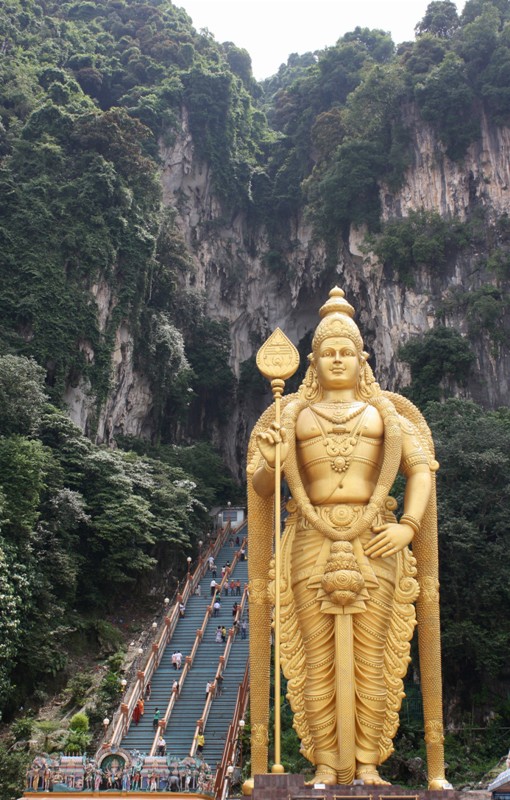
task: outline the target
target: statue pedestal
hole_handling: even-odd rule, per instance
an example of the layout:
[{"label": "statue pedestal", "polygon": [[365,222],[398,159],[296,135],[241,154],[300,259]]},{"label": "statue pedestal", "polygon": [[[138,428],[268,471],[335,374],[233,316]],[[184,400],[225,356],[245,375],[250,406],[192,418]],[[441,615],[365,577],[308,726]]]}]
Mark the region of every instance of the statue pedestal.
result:
[{"label": "statue pedestal", "polygon": [[255,775],[252,800],[348,800],[353,797],[362,800],[458,800],[459,794],[454,790],[429,791],[424,789],[410,789],[400,786],[346,785],[327,786],[323,787],[319,784],[307,786],[303,775],[277,774]]}]

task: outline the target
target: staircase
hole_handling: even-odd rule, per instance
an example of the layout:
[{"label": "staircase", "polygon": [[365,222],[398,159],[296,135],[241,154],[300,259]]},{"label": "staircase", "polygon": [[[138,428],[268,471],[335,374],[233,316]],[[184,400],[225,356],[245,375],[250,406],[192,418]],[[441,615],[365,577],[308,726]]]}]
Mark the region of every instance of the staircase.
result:
[{"label": "staircase", "polygon": [[[211,617],[199,646],[192,666],[187,675],[170,717],[165,734],[168,755],[180,760],[188,755],[193,742],[197,721],[202,714],[206,697],[205,692],[207,681],[213,682],[225,644],[214,642],[217,625],[224,625],[228,631],[232,624],[232,608],[235,602],[239,603],[242,597],[222,592],[220,617]],[[132,723],[121,744],[122,748],[144,754],[149,754],[154,738],[153,717],[157,708],[162,718],[171,696],[173,682],[181,676],[182,672],[174,669],[171,662],[172,653],[180,649],[184,660],[191,651],[196,637],[197,630],[201,627],[207,607],[211,600],[210,586],[212,573],[208,570],[200,583],[201,596],[192,595],[188,600],[184,617],[179,619],[172,638],[161,658],[160,664],[151,681],[151,698],[145,702],[145,712],[138,725]],[[205,741],[203,757],[213,769],[221,758],[229,725],[233,716],[239,684],[242,680],[248,656],[248,638],[242,639],[240,631],[233,644],[227,666],[224,671],[224,687],[222,696],[214,699],[204,731]],[[216,556],[217,582],[221,582],[221,567],[228,562],[232,563],[237,548],[227,541]],[[241,593],[247,580],[247,561],[238,561],[229,579],[241,580]],[[233,534],[233,541],[238,535],[241,541],[246,531],[242,529]]]},{"label": "staircase", "polygon": [[[242,639],[240,630],[233,643],[224,673],[223,690],[221,696],[215,698],[211,708],[205,729],[205,744],[203,755],[210,767],[214,770],[221,759],[229,726],[234,715],[239,685],[243,679],[248,658],[248,634],[246,639]],[[222,606],[219,620],[212,618],[204,642],[206,652],[202,656],[207,662],[217,666],[219,652],[214,655],[214,662],[211,653],[215,647],[219,651],[223,650],[223,645],[215,644],[214,639],[217,624],[225,624],[227,631],[232,622],[232,607],[235,601],[239,602],[241,597],[222,597]],[[241,588],[247,581],[247,561],[239,561],[232,576],[241,581]],[[203,681],[200,699],[203,708],[205,685],[208,678],[207,674]],[[246,607],[243,617],[246,618]],[[211,654],[207,660],[207,653]]]}]

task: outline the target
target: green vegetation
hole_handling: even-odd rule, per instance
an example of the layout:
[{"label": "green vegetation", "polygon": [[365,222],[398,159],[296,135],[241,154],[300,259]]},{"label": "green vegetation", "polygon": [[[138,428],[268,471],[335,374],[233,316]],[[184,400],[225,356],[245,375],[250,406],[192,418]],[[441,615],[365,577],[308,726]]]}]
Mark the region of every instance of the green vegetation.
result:
[{"label": "green vegetation", "polygon": [[494,355],[497,356],[500,351],[501,346],[510,344],[510,335],[505,320],[510,305],[510,301],[504,289],[492,284],[484,284],[478,288],[468,292],[459,289],[450,292],[444,303],[444,311],[461,312],[467,321],[468,335],[473,342],[484,333],[490,338]]},{"label": "green vegetation", "polygon": [[331,261],[335,261],[338,237],[345,236],[351,224],[377,230],[379,221],[379,192],[382,187],[398,188],[410,163],[410,131],[413,105],[436,132],[448,156],[455,161],[463,158],[469,145],[479,137],[482,114],[501,126],[510,122],[510,95],[507,84],[510,65],[510,6],[506,0],[468,0],[460,18],[452,0],[436,0],[430,3],[423,19],[416,25],[417,41],[403,43],[396,53],[390,38],[382,31],[358,28],[339,39],[336,45],[314,54],[293,55],[274,77],[264,82],[263,104],[271,123],[282,136],[273,148],[268,167],[274,190],[266,193],[272,212],[283,216],[294,213],[305,204],[319,235],[327,241]]},{"label": "green vegetation", "polygon": [[[0,426],[8,433],[0,438],[0,586],[5,599],[0,608],[1,664],[0,705],[8,714],[22,703],[36,683],[41,687],[65,667],[74,632],[81,625],[80,616],[107,612],[129,586],[154,573],[158,561],[167,567],[178,562],[178,555],[189,552],[205,525],[201,503],[195,493],[199,480],[192,481],[183,469],[143,455],[93,445],[63,412],[45,404],[40,367],[22,357],[0,356]],[[11,377],[17,365],[18,395],[11,393]],[[97,641],[101,635],[98,629],[94,635]],[[33,421],[40,420],[35,431]]]},{"label": "green vegetation", "polygon": [[69,731],[63,746],[64,751],[71,754],[82,754],[86,752],[87,748],[91,741],[91,737],[89,733],[89,719],[87,715],[81,711],[73,715],[69,723]]},{"label": "green vegetation", "polygon": [[384,265],[396,273],[401,282],[412,286],[414,273],[421,267],[426,267],[429,272],[441,272],[449,260],[468,244],[470,236],[468,226],[457,221],[450,221],[442,217],[436,212],[428,212],[424,210],[413,210],[406,217],[388,221],[378,236],[372,236],[367,239],[370,248]]},{"label": "green vegetation", "polygon": [[[211,166],[214,188],[228,210],[250,205],[250,176],[259,166],[271,136],[263,115],[255,108],[250,92],[257,93],[248,56],[231,44],[223,47],[207,36],[197,34],[185,12],[166,0],[147,5],[140,0],[76,3],[8,0],[0,11],[3,45],[0,73],[3,90],[0,99],[0,303],[2,310],[0,351],[33,356],[47,371],[47,391],[58,406],[66,387],[80,385],[101,406],[109,390],[112,353],[119,325],[126,322],[134,333],[139,365],[147,358],[146,371],[154,392],[156,426],[164,427],[167,404],[186,407],[183,396],[190,381],[183,340],[188,330],[175,311],[189,302],[182,278],[190,270],[192,261],[176,229],[173,210],[162,216],[159,180],[159,145],[170,144],[181,123],[181,109],[184,102],[198,155]],[[96,298],[106,304],[105,312],[97,313]]]},{"label": "green vegetation", "polygon": [[[495,353],[508,344],[506,283],[510,274],[510,225],[506,214],[494,221],[472,206],[464,223],[419,209],[380,225],[380,195],[400,187],[413,160],[413,129],[426,122],[438,139],[437,156],[461,161],[480,134],[482,117],[497,125],[510,124],[510,1],[468,0],[460,17],[452,0],[433,0],[416,28],[417,40],[396,47],[386,32],[358,27],[321,52],[291,55],[276,75],[259,86],[253,78],[249,55],[233,43],[219,44],[208,32],[196,33],[187,14],[169,0],[4,0],[0,12],[0,500],[0,707],[8,721],[27,700],[35,705],[63,684],[70,652],[92,648],[108,661],[96,704],[86,710],[92,727],[119,698],[123,637],[104,616],[129,593],[142,593],[163,574],[174,576],[209,524],[206,507],[243,498],[237,481],[227,473],[216,447],[236,400],[252,415],[267,390],[250,357],[242,364],[239,384],[231,370],[231,319],[208,318],[195,247],[241,218],[245,252],[259,258],[281,287],[292,281],[295,223],[304,213],[327,252],[326,270],[333,269],[352,225],[368,230],[370,245],[388,274],[410,287],[418,270],[443,279],[464,255],[481,275],[474,291],[452,291],[442,299],[443,313],[465,314],[467,337],[441,325],[406,345],[401,354],[411,369],[409,396],[426,409],[438,443],[443,561],[446,696],[456,722],[463,723],[470,698],[497,713],[497,725],[509,724],[507,689],[510,679],[502,657],[508,646],[508,594],[502,573],[507,537],[503,513],[507,496],[508,415],[447,399],[466,382],[474,358],[469,342],[488,334]],[[113,383],[112,354],[130,357],[152,400],[149,442],[109,433],[117,449],[92,442]],[[159,171],[178,135],[192,135],[195,164],[207,176],[211,214],[185,235],[177,213],[185,209],[185,194],[163,209]],[[7,798],[17,793],[26,754],[11,749],[37,729],[30,714],[18,719],[0,747],[0,794]],[[243,252],[225,242],[225,263],[215,265],[222,299],[237,301],[247,272]],[[71,389],[82,393],[93,410],[85,437],[64,412],[64,397]],[[69,712],[88,701],[94,680],[83,670],[70,681],[65,695]],[[69,730],[67,746],[81,753],[90,736],[83,722]],[[292,732],[284,741],[285,760],[301,769]],[[52,720],[36,723],[51,743],[55,738]],[[463,760],[450,741],[452,764]],[[309,338],[304,336],[299,350],[309,352]],[[488,745],[479,767],[493,752]],[[412,729],[403,733],[414,747]]]},{"label": "green vegetation", "polygon": [[453,394],[453,387],[464,386],[474,359],[474,355],[469,342],[454,329],[439,326],[427,332],[421,337],[409,340],[400,350],[399,355],[400,359],[409,364],[411,372],[411,385],[403,392],[421,408],[430,401],[440,400]]},{"label": "green vegetation", "polygon": [[496,713],[498,726],[510,726],[510,714],[506,687],[509,675],[505,654],[510,638],[510,598],[505,564],[509,533],[505,499],[510,488],[510,417],[507,409],[487,413],[472,402],[451,399],[442,404],[436,403],[428,405],[425,410],[435,439],[437,455],[441,468],[438,474],[438,506],[440,538],[440,562],[442,566],[442,642],[447,695],[446,704],[457,702],[466,720],[472,703],[482,715],[489,710]]}]

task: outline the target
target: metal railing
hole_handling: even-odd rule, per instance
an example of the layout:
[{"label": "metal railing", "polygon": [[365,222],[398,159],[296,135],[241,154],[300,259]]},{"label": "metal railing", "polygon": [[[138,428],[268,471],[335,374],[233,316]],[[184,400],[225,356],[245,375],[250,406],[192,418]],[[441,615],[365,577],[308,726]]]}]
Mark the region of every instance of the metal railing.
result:
[{"label": "metal railing", "polygon": [[231,526],[228,522],[224,529],[200,556],[194,573],[188,572],[185,579],[182,591],[177,593],[176,601],[171,611],[165,617],[155,637],[143,668],[137,670],[136,677],[127,690],[124,699],[115,715],[111,724],[112,733],[110,738],[106,729],[102,746],[119,745],[127,733],[132,720],[133,713],[139,698],[143,697],[144,691],[158,667],[165,649],[172,637],[179,619],[181,602],[185,604],[207,571],[209,555],[215,557],[231,533]]},{"label": "metal railing", "polygon": [[[205,729],[207,721],[211,708],[213,700],[218,688],[218,678],[221,677],[228,663],[230,653],[236,633],[233,626],[229,631],[225,648],[223,654],[219,656],[218,665],[213,683],[210,691],[206,699],[201,717],[197,721],[193,741],[189,753],[191,757],[195,756],[197,745],[197,738],[201,730]],[[247,588],[245,588],[236,615],[234,622],[240,621],[243,613],[248,595]]]},{"label": "metal railing", "polygon": [[[201,627],[197,631],[191,652],[185,659],[185,664],[178,683],[178,688],[173,690],[164,715],[159,721],[150,752],[151,757],[156,754],[158,744],[159,736],[166,728],[179,693],[193,664],[197,651],[213,612],[214,597],[212,597],[210,602],[206,609]],[[224,588],[225,584],[229,582],[230,576],[240,557],[240,550],[235,553],[232,564],[226,571],[218,585],[220,594]],[[246,544],[244,539],[240,549]],[[243,596],[240,608],[242,607],[244,600]]]},{"label": "metal railing", "polygon": [[242,727],[240,724],[245,715],[249,696],[249,661],[247,661],[245,672],[242,683],[239,685],[236,705],[232,721],[229,726],[224,749],[220,763],[217,768],[214,787],[214,796],[223,800],[228,794],[230,779],[229,768],[234,767],[239,740],[242,735]]}]

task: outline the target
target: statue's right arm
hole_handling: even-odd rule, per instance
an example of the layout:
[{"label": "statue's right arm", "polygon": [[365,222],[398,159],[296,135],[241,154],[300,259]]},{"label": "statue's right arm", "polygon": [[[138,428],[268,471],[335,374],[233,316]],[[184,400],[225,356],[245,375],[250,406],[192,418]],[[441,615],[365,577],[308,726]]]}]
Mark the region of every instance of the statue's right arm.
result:
[{"label": "statue's right arm", "polygon": [[280,427],[274,422],[269,429],[257,435],[257,445],[261,455],[258,466],[253,476],[253,487],[258,494],[263,497],[268,497],[274,493],[275,485],[275,472],[276,452],[277,444],[280,443],[281,463],[282,468],[288,453],[288,444],[285,429]]}]

